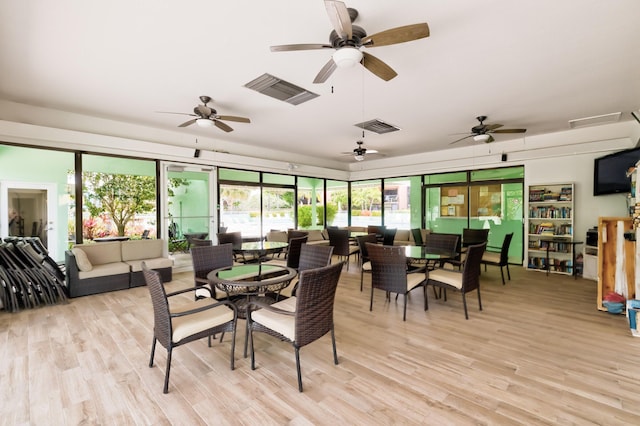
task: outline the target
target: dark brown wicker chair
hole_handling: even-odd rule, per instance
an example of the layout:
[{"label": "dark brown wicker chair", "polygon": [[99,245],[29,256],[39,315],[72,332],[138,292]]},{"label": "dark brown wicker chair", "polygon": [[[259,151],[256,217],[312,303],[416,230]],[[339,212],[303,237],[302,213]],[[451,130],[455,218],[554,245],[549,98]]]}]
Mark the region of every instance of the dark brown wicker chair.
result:
[{"label": "dark brown wicker chair", "polygon": [[147,268],[143,261],[142,268],[144,277],[151,296],[154,314],[154,328],[149,367],[153,367],[155,350],[157,340],[167,349],[167,358],[163,393],[168,393],[168,388],[171,362],[173,348],[205,337],[209,339],[208,345],[211,346],[211,336],[219,332],[232,332],[230,359],[230,369],[234,369],[235,338],[237,319],[237,310],[234,304],[228,301],[218,301],[208,298],[198,300],[177,306],[171,306],[168,298],[180,294],[195,290],[195,287],[181,290],[167,294],[158,272]]},{"label": "dark brown wicker chair", "polygon": [[250,339],[251,363],[251,369],[255,370],[255,357],[253,331],[264,332],[292,344],[295,350],[296,365],[299,391],[303,391],[301,374],[299,350],[330,332],[333,346],[334,363],[338,365],[338,361],[335,338],[333,312],[336,290],[343,264],[338,263],[321,268],[306,270],[301,272],[297,296],[270,305],[254,302],[250,304],[254,308],[262,308],[257,310],[249,310],[248,323]]},{"label": "dark brown wicker chair", "polygon": [[[447,289],[449,289],[461,292],[464,308],[465,318],[468,319],[467,305],[466,300],[466,293],[476,290],[478,298],[479,310],[482,311],[481,297],[480,292],[480,263],[486,247],[486,243],[469,246],[463,266],[462,271],[460,271],[437,268],[428,272],[426,286],[431,285],[435,287],[441,287],[444,291],[444,300],[447,301]],[[428,309],[428,301],[425,294],[426,309]]]},{"label": "dark brown wicker chair", "polygon": [[[302,244],[300,250],[300,256],[298,270],[299,273],[306,270],[319,268],[330,265],[333,251],[333,247],[329,246],[315,245]],[[289,286],[288,286],[280,292],[280,296],[290,297],[296,295],[298,281],[296,280],[291,282]]]},{"label": "dark brown wicker chair", "polygon": [[482,229],[464,228],[462,235],[462,242],[461,240],[462,247],[467,247],[471,245],[475,245],[485,243],[489,240],[488,239],[489,229]]},{"label": "dark brown wicker chair", "polygon": [[424,285],[426,280],[425,268],[417,268],[409,271],[404,247],[398,246],[389,246],[366,243],[368,255],[371,261],[372,275],[372,282],[370,304],[370,311],[372,311],[374,289],[380,289],[385,291],[387,296],[387,300],[390,301],[390,293],[403,294],[405,298],[404,302],[403,317],[403,321],[406,321],[406,310],[408,294],[412,290],[419,287],[423,287],[426,311],[426,293]]},{"label": "dark brown wicker chair", "polygon": [[391,246],[394,245],[394,241],[397,230],[396,228],[386,228],[384,229],[383,238],[383,245],[387,245]]},{"label": "dark brown wicker chair", "polygon": [[[460,253],[461,248],[460,239],[460,235],[456,234],[440,233],[430,233],[426,235],[424,242],[425,247],[432,249],[444,250],[451,253],[451,259],[447,261],[441,261],[437,264],[442,267],[446,263],[450,263],[457,267],[461,266]],[[431,270],[437,265],[433,262],[429,262],[428,266]]]},{"label": "dark brown wicker chair", "polygon": [[300,258],[301,246],[307,242],[308,237],[306,235],[301,237],[296,238],[292,238],[289,242],[286,259],[280,259],[274,258],[270,259],[267,263],[281,265],[296,269],[298,269],[299,265]]},{"label": "dark brown wicker chair", "polygon": [[349,231],[345,229],[336,229],[328,228],[327,230],[329,237],[330,244],[334,249],[333,254],[338,256],[342,260],[346,260],[347,270],[349,270],[349,261],[351,255],[356,255],[359,251],[358,247],[349,243]]},{"label": "dark brown wicker chair", "polygon": [[412,237],[413,235],[414,242],[416,246],[421,246],[424,244],[422,236],[422,232],[420,228],[412,228],[411,231]]},{"label": "dark brown wicker chair", "polygon": [[497,266],[501,268],[500,269],[502,280],[503,285],[506,285],[503,269],[503,267],[506,267],[509,281],[510,279],[510,274],[508,260],[508,255],[510,244],[514,234],[513,233],[509,233],[505,235],[501,248],[499,252],[491,251],[492,247],[487,247],[487,250],[484,252],[481,263],[485,265],[485,272],[487,265]]},{"label": "dark brown wicker chair", "polygon": [[191,252],[194,275],[195,284],[198,289],[196,293],[196,298],[202,297],[200,290],[207,290],[208,296],[220,300],[226,298],[226,294],[212,289],[206,275],[213,270],[220,268],[233,266],[233,255],[232,244],[228,243],[215,246],[195,246],[191,248]]},{"label": "dark brown wicker chair", "polygon": [[218,244],[224,244],[231,243],[234,251],[234,261],[242,263],[252,262],[258,260],[254,257],[246,256],[240,251],[243,242],[241,232],[232,232],[228,233],[217,233]]},{"label": "dark brown wicker chair", "polygon": [[370,233],[376,234],[376,236],[380,239],[382,238],[384,234],[385,226],[379,225],[368,225],[367,228],[367,234],[372,234]]},{"label": "dark brown wicker chair", "polygon": [[365,235],[356,237],[357,242],[360,250],[360,267],[361,271],[360,278],[360,290],[363,291],[363,279],[364,273],[371,273],[371,264],[367,249],[366,243],[377,244],[377,235],[374,233]]},{"label": "dark brown wicker chair", "polygon": [[190,243],[191,247],[207,246],[211,246],[212,245],[212,241],[208,239],[191,238]]}]

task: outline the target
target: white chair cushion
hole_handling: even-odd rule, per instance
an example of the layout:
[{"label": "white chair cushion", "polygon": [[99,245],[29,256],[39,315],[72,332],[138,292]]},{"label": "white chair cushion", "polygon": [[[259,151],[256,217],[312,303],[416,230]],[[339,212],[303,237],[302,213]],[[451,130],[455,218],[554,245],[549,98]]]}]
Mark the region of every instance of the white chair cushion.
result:
[{"label": "white chair cushion", "polygon": [[369,272],[372,271],[371,261],[367,261],[362,264],[362,270],[365,271]]},{"label": "white chair cushion", "polygon": [[124,274],[130,274],[130,267],[128,264],[121,262],[114,262],[116,263],[102,264],[94,264],[91,270],[86,272],[80,271],[78,272],[78,276],[80,280],[91,278],[108,276]]},{"label": "white chair cushion", "polygon": [[436,269],[429,272],[429,279],[444,283],[449,285],[458,289],[462,289],[462,273],[458,271],[440,269]]},{"label": "white chair cushion", "polygon": [[[251,314],[252,320],[282,335],[293,342],[295,338],[295,316],[284,315],[269,311],[265,309],[259,309]],[[296,304],[296,297],[292,297],[276,303],[271,306],[290,312],[295,312]]]},{"label": "white chair cushion", "polygon": [[426,277],[424,273],[420,272],[416,273],[407,274],[407,291],[409,291],[418,286],[423,282],[425,281]]},{"label": "white chair cushion", "polygon": [[[225,306],[218,306],[213,308],[197,313],[175,318],[172,319],[173,330],[172,341],[177,342],[187,337],[207,329],[233,320],[233,311]],[[217,301],[210,298],[205,298],[189,303],[178,305],[180,306],[170,308],[170,313],[179,313],[204,306],[215,304]]]},{"label": "white chair cushion", "polygon": [[92,270],[93,266],[89,260],[84,250],[77,248],[72,248],[72,253],[74,254],[79,271],[88,272]]},{"label": "white chair cushion", "polygon": [[483,254],[482,261],[486,262],[499,263],[500,263],[500,261],[501,253],[493,252],[489,252],[485,251]]}]

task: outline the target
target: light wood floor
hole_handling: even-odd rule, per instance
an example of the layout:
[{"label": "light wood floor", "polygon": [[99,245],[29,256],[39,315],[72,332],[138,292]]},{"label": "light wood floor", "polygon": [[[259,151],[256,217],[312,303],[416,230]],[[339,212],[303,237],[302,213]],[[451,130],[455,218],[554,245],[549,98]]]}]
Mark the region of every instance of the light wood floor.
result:
[{"label": "light wood floor", "polygon": [[[482,275],[483,312],[478,312],[476,294],[469,295],[470,320],[464,320],[460,295],[451,293],[447,302],[430,298],[430,311],[423,312],[421,292],[410,297],[406,323],[402,321],[402,297],[385,304],[383,292],[376,292],[373,312],[369,312],[369,277],[365,277],[365,292],[359,292],[359,269],[352,263],[349,273],[344,269],[337,294],[335,320],[339,365],[333,365],[329,335],[301,350],[304,394],[297,391],[294,355],[291,346],[259,333],[256,337],[256,371],[242,355],[243,321],[239,329],[235,371],[228,369],[229,338],[208,348],[205,339],[177,348],[174,353],[169,394],[161,394],[167,352],[159,345],[154,369],[147,366],[152,334],[152,315],[149,295],[145,287],[74,299],[70,303],[11,314],[0,311],[0,425],[138,424],[435,424],[602,424],[640,424],[640,338],[631,338],[625,317],[596,311],[596,282],[556,275],[549,276],[512,266],[512,280],[502,287],[497,267]],[[169,285],[173,289],[191,282],[191,273],[179,273]]]}]

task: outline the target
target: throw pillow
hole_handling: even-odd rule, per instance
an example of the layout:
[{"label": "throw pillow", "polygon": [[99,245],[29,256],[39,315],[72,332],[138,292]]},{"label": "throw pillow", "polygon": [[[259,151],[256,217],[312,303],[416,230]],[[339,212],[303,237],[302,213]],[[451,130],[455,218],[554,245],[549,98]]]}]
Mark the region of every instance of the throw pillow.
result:
[{"label": "throw pillow", "polygon": [[85,272],[91,271],[93,267],[86,254],[82,249],[78,248],[74,248],[71,250],[74,255],[76,259],[76,262],[80,271]]}]

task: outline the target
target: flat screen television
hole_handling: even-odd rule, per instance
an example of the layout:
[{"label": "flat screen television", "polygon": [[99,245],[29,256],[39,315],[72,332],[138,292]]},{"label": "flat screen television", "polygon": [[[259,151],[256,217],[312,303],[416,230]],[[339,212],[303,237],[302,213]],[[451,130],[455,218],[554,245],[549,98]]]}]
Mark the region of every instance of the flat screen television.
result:
[{"label": "flat screen television", "polygon": [[619,193],[627,193],[631,192],[631,179],[625,175],[630,167],[634,167],[640,159],[640,148],[635,148],[618,152],[594,159],[594,188],[593,192],[594,196]]}]

